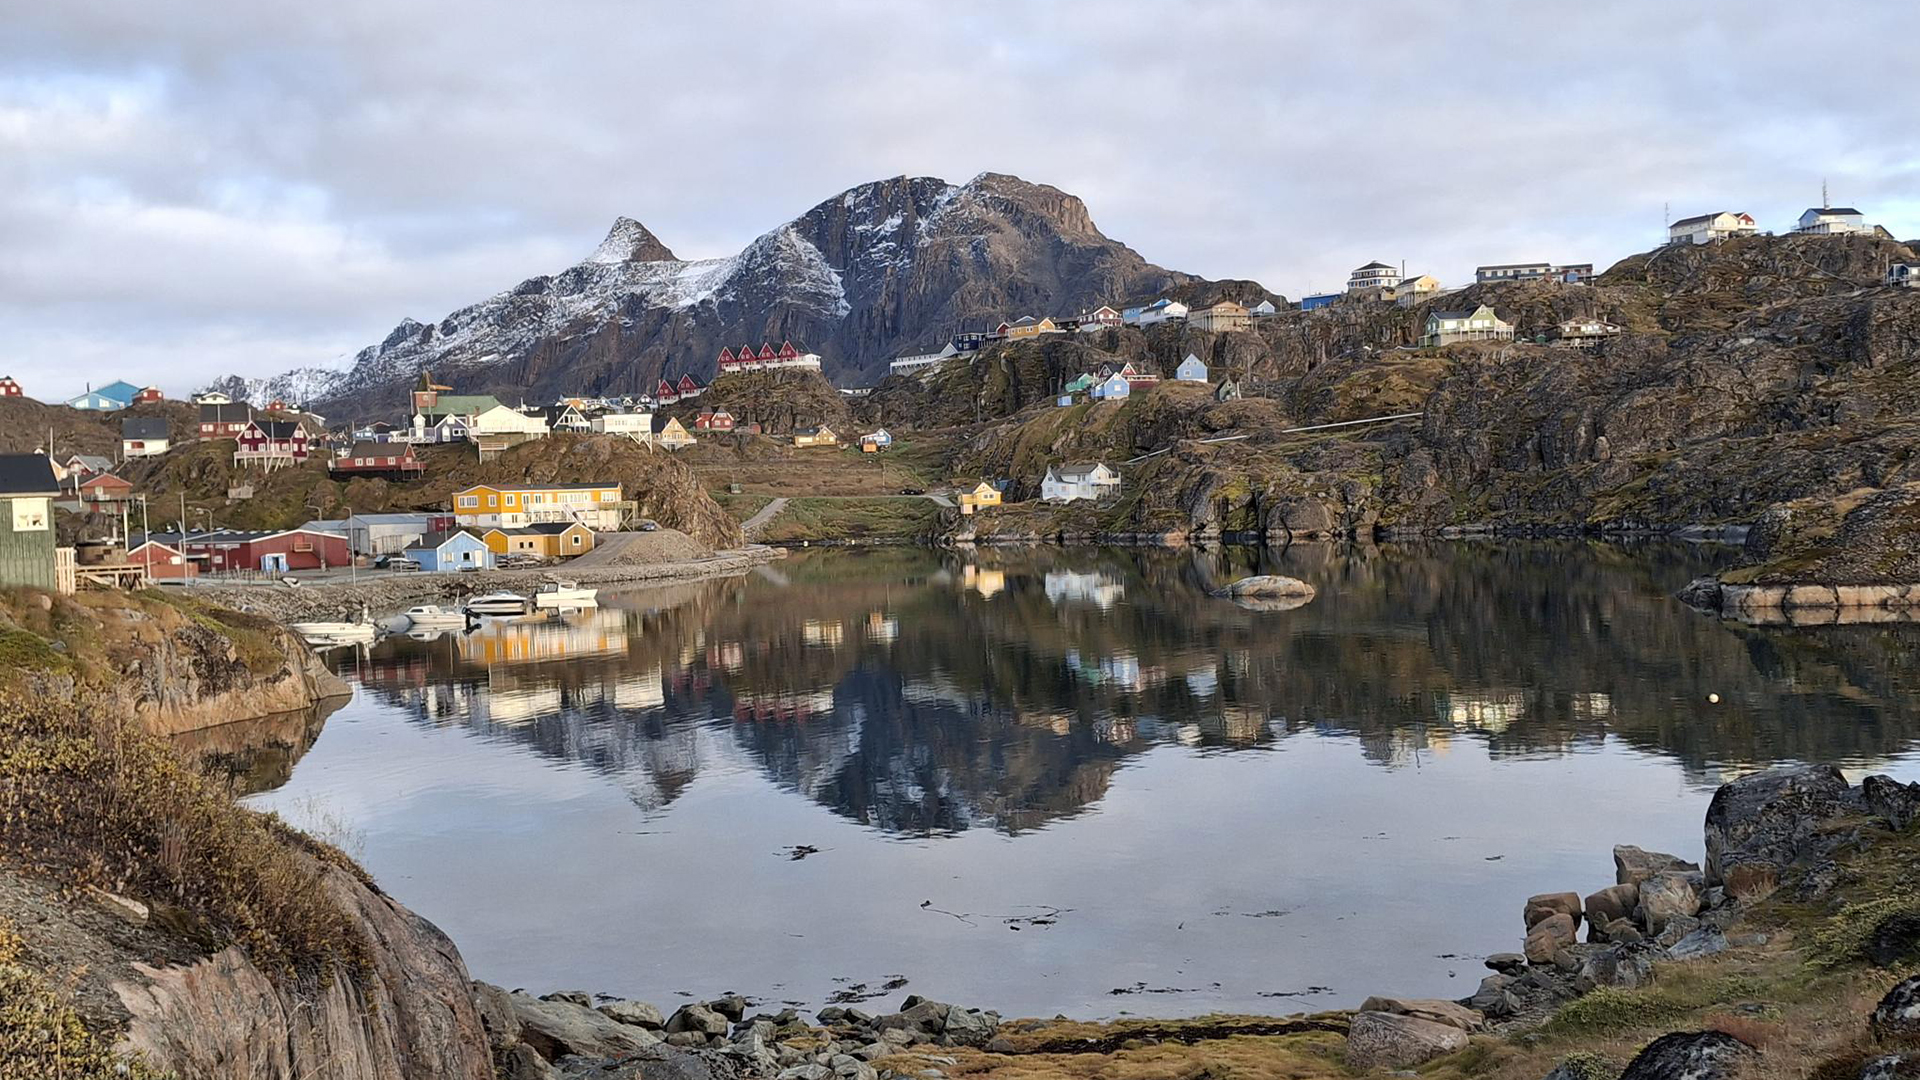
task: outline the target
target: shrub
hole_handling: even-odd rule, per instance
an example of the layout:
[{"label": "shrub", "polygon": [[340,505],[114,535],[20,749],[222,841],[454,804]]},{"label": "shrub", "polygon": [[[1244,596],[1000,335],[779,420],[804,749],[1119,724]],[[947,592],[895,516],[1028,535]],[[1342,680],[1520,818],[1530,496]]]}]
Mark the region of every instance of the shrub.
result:
[{"label": "shrub", "polygon": [[140,1060],[122,1058],[113,1052],[111,1041],[89,1031],[62,994],[20,963],[21,942],[9,921],[0,920],[0,1080],[128,1080],[141,1080],[155,1075]]},{"label": "shrub", "polygon": [[319,864],[288,843],[288,831],[262,815],[238,807],[212,782],[181,761],[159,740],[136,727],[110,692],[83,690],[75,703],[0,689],[0,851],[36,869],[65,879],[173,904],[189,913],[206,946],[240,945],[261,969],[288,977],[321,975],[337,962],[364,970],[369,952],[361,929],[321,888]]}]

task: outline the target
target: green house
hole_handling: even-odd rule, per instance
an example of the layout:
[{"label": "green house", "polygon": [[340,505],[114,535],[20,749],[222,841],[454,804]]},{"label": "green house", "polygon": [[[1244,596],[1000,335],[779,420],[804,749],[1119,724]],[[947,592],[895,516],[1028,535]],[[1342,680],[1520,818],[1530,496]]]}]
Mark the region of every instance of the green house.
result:
[{"label": "green house", "polygon": [[0,585],[23,585],[49,590],[56,589],[56,536],[54,528],[52,502],[61,492],[50,460],[41,454],[0,454]]}]

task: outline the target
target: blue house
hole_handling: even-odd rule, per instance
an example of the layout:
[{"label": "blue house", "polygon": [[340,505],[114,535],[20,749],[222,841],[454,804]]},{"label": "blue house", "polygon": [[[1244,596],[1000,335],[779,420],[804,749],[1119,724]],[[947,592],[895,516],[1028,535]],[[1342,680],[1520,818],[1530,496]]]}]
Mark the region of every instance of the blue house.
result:
[{"label": "blue house", "polygon": [[1299,305],[1301,311],[1309,311],[1330,305],[1343,294],[1333,293],[1335,294],[1316,294],[1303,297]]},{"label": "blue house", "polygon": [[1179,381],[1190,381],[1204,383],[1208,381],[1208,368],[1195,354],[1189,353],[1183,361],[1177,366],[1175,378]]},{"label": "blue house", "polygon": [[142,389],[124,381],[118,381],[90,391],[65,403],[71,408],[89,411],[117,411],[130,407],[141,393]]},{"label": "blue house", "polygon": [[1122,400],[1130,397],[1131,385],[1123,375],[1116,373],[1092,387],[1091,396],[1096,400]]},{"label": "blue house", "polygon": [[417,562],[423,571],[455,571],[468,568],[491,569],[495,566],[493,553],[481,539],[465,531],[428,533],[404,551],[406,556]]}]

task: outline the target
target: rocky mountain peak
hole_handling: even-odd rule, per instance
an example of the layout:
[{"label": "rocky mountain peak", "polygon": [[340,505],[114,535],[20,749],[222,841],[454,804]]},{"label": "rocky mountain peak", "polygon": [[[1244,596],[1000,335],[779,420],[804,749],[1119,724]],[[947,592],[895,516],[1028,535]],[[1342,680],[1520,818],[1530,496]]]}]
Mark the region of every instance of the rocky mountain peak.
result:
[{"label": "rocky mountain peak", "polygon": [[1049,185],[1033,183],[1014,175],[984,172],[975,177],[960,189],[962,197],[970,197],[993,204],[1009,216],[1035,215],[1064,235],[1076,238],[1105,239],[1094,224],[1086,206],[1078,197]]},{"label": "rocky mountain peak", "polygon": [[599,264],[612,264],[638,262],[678,261],[673,252],[639,221],[626,216],[619,216],[605,238],[587,261]]}]

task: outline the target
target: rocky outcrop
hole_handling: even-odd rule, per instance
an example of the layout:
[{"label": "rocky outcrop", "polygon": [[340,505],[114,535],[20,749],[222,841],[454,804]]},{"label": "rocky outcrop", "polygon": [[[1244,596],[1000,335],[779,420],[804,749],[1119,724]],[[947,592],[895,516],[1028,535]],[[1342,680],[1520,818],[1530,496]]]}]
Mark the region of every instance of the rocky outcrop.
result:
[{"label": "rocky outcrop", "polygon": [[1621,1074],[1619,1080],[1731,1080],[1742,1063],[1755,1056],[1753,1048],[1734,1037],[1720,1032],[1675,1032],[1656,1039],[1637,1054]]},{"label": "rocky outcrop", "polygon": [[1842,847],[1857,841],[1864,827],[1904,825],[1920,798],[1920,785],[1901,784],[1884,777],[1873,777],[1856,789],[1833,766],[1805,766],[1773,769],[1721,786],[1710,804],[1706,820],[1706,883],[1723,887],[1734,899],[1751,900],[1766,896],[1783,883],[1790,873],[1823,863]]},{"label": "rocky outcrop", "polygon": [[122,1048],[141,1053],[156,1068],[208,1080],[490,1080],[494,1072],[464,966],[453,944],[436,928],[340,868],[321,867],[326,890],[364,926],[371,947],[369,971],[334,969],[293,985],[267,975],[234,946],[198,962],[160,966],[137,964],[113,988],[128,1016]]},{"label": "rocky outcrop", "polygon": [[1870,1027],[1875,1038],[1884,1044],[1920,1050],[1920,976],[1914,976],[1906,979],[1888,991],[1869,1016]]},{"label": "rocky outcrop", "polygon": [[1467,1032],[1458,1027],[1413,1016],[1386,1012],[1362,1011],[1353,1016],[1346,1046],[1346,1061],[1349,1067],[1358,1070],[1377,1068],[1402,1069],[1422,1064],[1435,1058],[1465,1048],[1469,1041]]}]

